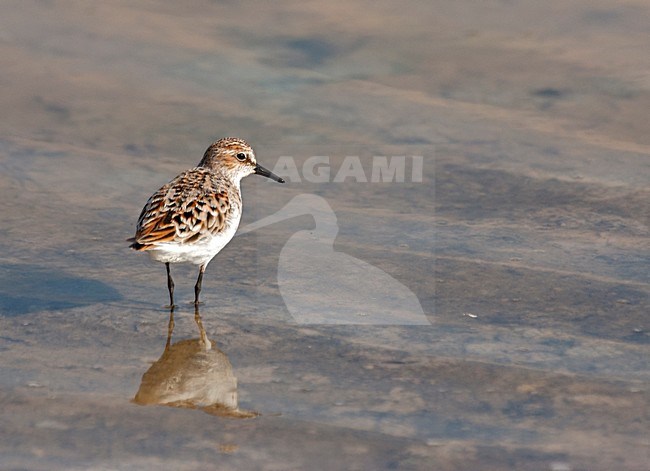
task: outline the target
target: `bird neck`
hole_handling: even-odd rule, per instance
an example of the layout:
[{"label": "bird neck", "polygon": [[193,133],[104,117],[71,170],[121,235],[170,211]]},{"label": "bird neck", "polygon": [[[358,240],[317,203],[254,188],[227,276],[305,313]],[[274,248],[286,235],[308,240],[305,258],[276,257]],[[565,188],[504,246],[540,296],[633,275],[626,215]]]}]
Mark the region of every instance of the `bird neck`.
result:
[{"label": "bird neck", "polygon": [[199,166],[207,169],[220,180],[224,181],[230,186],[240,189],[240,182],[244,175],[226,168],[216,166],[206,165],[199,165]]}]

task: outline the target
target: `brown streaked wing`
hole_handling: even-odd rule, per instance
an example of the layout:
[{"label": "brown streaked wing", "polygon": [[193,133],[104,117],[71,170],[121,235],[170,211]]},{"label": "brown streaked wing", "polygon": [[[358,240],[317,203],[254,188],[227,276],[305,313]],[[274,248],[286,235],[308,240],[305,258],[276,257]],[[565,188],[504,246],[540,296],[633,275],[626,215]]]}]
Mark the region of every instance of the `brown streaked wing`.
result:
[{"label": "brown streaked wing", "polygon": [[231,208],[227,186],[219,181],[209,170],[202,168],[195,168],[180,175],[157,191],[148,201],[143,209],[138,221],[135,241],[140,244],[149,245],[167,242],[186,243],[199,241],[211,235],[224,230]]}]

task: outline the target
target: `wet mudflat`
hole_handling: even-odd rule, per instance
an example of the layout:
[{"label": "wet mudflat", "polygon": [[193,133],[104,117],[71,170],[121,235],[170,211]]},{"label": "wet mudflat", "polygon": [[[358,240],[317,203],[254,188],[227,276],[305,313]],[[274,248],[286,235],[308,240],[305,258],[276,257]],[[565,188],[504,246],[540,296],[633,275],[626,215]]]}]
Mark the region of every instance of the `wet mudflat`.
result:
[{"label": "wet mudflat", "polygon": [[[4,469],[413,469],[645,470],[650,459],[649,232],[650,133],[645,115],[649,106],[647,8],[643,2],[526,2],[515,5],[435,2],[305,5],[301,2],[181,5],[121,2],[84,5],[58,2],[11,2],[0,21],[3,71],[0,130],[0,195],[3,200],[0,277],[0,466]],[[197,163],[209,142],[230,134],[248,139],[261,162],[271,169],[289,155],[284,187],[252,176],[243,181],[244,227],[309,196],[305,211],[235,238],[206,269],[200,331],[191,305],[195,268],[173,266],[180,305],[170,339],[164,267],[129,251],[125,242],[147,197],[164,182]],[[373,266],[359,293],[358,322],[335,325],[307,322],[295,306],[345,304],[327,289],[340,272],[309,272],[319,254],[331,262]],[[416,297],[428,324],[371,325],[387,290],[401,286]],[[403,182],[372,183],[374,156],[423,156],[421,180],[407,165]],[[298,268],[323,284],[321,291],[308,284],[287,285],[284,275]],[[330,177],[320,181],[304,165],[312,156],[326,156]],[[147,398],[165,396],[168,406],[138,405],[133,398],[148,387]],[[337,182],[347,156],[358,156],[362,166]],[[282,256],[310,248],[305,267]],[[161,385],[191,395],[153,394]],[[303,286],[299,304],[288,294]]]}]

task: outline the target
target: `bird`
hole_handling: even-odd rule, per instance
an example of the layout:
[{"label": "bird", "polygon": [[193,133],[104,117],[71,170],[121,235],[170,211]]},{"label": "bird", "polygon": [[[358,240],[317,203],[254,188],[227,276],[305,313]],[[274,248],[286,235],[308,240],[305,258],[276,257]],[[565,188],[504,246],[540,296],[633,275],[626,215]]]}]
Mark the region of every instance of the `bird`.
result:
[{"label": "bird", "polygon": [[289,313],[300,324],[412,325],[431,325],[416,295],[409,288],[381,269],[333,247],[339,230],[336,214],[325,198],[315,194],[304,193],[293,197],[285,206],[275,213],[245,226],[237,232],[239,236],[278,222],[305,215],[312,215],[315,224],[313,230],[302,230],[293,234],[281,249],[278,262],[277,280],[280,293]]},{"label": "bird", "polygon": [[242,214],[241,179],[254,173],[285,184],[283,179],[257,163],[253,149],[244,139],[228,137],[216,141],[208,147],[198,165],[181,173],[154,193],[145,204],[138,219],[135,236],[127,240],[134,251],[147,252],[152,259],[165,264],[170,303],[170,308],[174,308],[174,283],[171,275],[170,264],[188,262],[200,267],[194,290],[195,295],[194,304],[198,306],[204,272],[209,262],[230,242],[238,228]]}]

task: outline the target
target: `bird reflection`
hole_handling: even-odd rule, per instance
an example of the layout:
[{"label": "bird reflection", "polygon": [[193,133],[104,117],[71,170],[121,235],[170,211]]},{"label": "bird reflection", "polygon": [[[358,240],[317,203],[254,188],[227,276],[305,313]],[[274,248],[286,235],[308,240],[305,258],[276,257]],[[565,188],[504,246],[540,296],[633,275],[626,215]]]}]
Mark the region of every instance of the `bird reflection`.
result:
[{"label": "bird reflection", "polygon": [[219,416],[235,418],[248,418],[258,416],[256,412],[239,410],[238,405],[237,380],[232,371],[232,366],[225,353],[213,346],[206,334],[199,311],[199,306],[195,304],[195,321],[199,331],[199,338],[183,340],[172,344],[171,341],[174,328],[174,309],[170,310],[167,339],[163,354],[143,375],[140,387],[132,402],[142,405],[161,405],[202,410],[207,413]]},{"label": "bird reflection", "polygon": [[239,231],[239,236],[268,225],[306,214],[314,217],[315,227],[312,231],[299,231],[289,238],[280,253],[278,267],[278,287],[288,310],[298,323],[317,324],[430,325],[417,297],[410,289],[381,269],[343,252],[333,249],[338,230],[336,215],[325,199],[313,194],[302,194],[295,197],[276,213],[250,224]]}]

